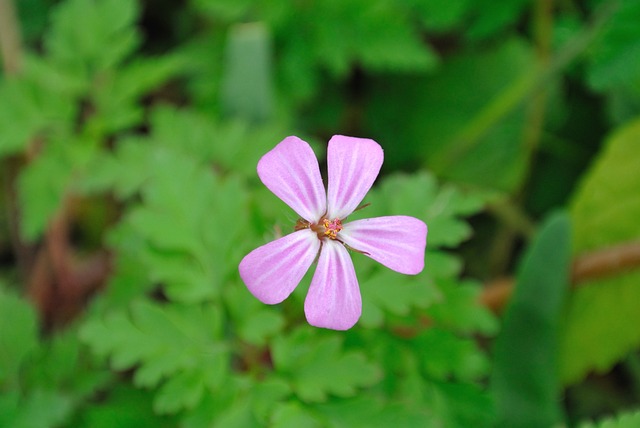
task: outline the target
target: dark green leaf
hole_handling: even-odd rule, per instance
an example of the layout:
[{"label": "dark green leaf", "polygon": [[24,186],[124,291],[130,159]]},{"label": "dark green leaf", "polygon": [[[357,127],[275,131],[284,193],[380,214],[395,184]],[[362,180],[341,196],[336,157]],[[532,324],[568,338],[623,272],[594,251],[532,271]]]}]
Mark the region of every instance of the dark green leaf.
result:
[{"label": "dark green leaf", "polygon": [[308,328],[299,328],[292,336],[275,338],[273,346],[273,359],[277,370],[289,380],[295,392],[302,400],[310,402],[325,401],[329,393],[343,397],[355,396],[359,387],[370,386],[380,379],[380,370],[376,365],[369,362],[361,352],[344,350],[339,336],[324,336]]},{"label": "dark green leaf", "polygon": [[0,286],[0,332],[0,386],[6,383],[13,384],[18,374],[18,370],[25,361],[26,356],[35,350],[38,344],[37,336],[38,330],[37,319],[34,309],[24,300],[14,295]]},{"label": "dark green leaf", "polygon": [[194,408],[204,394],[216,389],[224,382],[228,360],[228,352],[220,337],[219,309],[214,306],[188,307],[174,304],[162,306],[141,300],[133,302],[130,314],[117,311],[89,322],[81,329],[81,337],[98,356],[110,356],[113,369],[120,370],[136,367],[134,380],[137,386],[152,387],[162,386],[154,399],[154,410],[159,413],[174,413],[184,408]]},{"label": "dark green leaf", "polygon": [[516,288],[507,308],[502,331],[497,338],[494,347],[495,365],[493,371],[491,388],[496,401],[497,417],[501,426],[518,427],[529,427],[552,426],[560,421],[560,386],[557,354],[561,313],[568,289],[570,261],[570,222],[567,214],[559,213],[546,220],[525,256],[518,271]]}]

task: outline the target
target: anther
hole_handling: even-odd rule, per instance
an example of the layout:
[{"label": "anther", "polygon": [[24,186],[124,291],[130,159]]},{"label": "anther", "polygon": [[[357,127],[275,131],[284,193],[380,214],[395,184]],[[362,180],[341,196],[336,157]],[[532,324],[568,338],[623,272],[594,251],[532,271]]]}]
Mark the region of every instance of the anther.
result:
[{"label": "anther", "polygon": [[340,219],[337,218],[331,221],[327,219],[323,219],[323,225],[325,229],[323,234],[331,239],[337,239],[337,235],[343,228],[342,224]]}]

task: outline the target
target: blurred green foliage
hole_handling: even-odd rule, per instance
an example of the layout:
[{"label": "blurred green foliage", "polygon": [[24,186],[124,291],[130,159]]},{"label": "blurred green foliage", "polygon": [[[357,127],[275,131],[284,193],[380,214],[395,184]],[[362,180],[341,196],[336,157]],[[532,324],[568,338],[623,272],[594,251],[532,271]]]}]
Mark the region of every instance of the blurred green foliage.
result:
[{"label": "blurred green foliage", "polygon": [[[301,427],[638,426],[639,388],[629,398],[592,412],[576,390],[592,388],[593,375],[631,362],[639,346],[637,305],[640,289],[637,269],[571,285],[571,258],[638,239],[640,175],[640,4],[635,0],[564,1],[376,0],[273,1],[239,0],[139,1],[119,0],[0,0],[1,12],[13,3],[23,43],[15,50],[3,50],[0,80],[0,159],[2,163],[0,231],[0,426],[23,427]],[[246,252],[293,229],[295,214],[260,184],[254,168],[262,155],[291,133],[308,140],[322,160],[327,139],[335,133],[375,138],[385,149],[384,171],[355,216],[412,215],[428,223],[429,231],[424,273],[403,277],[359,254],[353,255],[362,291],[363,315],[348,333],[316,329],[306,325],[302,308],[308,277],[285,303],[267,307],[252,297],[238,276],[237,265]],[[515,290],[502,319],[490,312],[482,282],[515,274]],[[0,42],[18,41],[7,25],[0,25]],[[638,370],[628,369],[624,384],[640,385]],[[566,206],[570,215],[547,216],[550,211]]]}]

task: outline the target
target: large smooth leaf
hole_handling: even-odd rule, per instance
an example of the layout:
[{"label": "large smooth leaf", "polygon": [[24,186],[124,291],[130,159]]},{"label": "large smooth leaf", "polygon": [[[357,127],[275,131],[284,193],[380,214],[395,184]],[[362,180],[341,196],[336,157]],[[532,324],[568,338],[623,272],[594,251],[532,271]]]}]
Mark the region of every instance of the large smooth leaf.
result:
[{"label": "large smooth leaf", "polygon": [[516,289],[505,314],[503,329],[496,340],[494,350],[495,365],[492,377],[492,388],[495,399],[499,426],[518,427],[532,427],[553,426],[559,422],[560,410],[559,406],[560,388],[557,353],[562,306],[568,289],[570,260],[570,222],[567,214],[556,214],[546,221],[528,251],[518,272]]},{"label": "large smooth leaf", "polygon": [[[640,329],[634,327],[640,324],[640,274],[637,270],[582,284],[572,295],[566,314],[566,325],[563,339],[561,372],[564,383],[578,382],[589,370],[605,371],[629,352],[640,345]],[[571,213],[574,229],[573,252],[577,254],[605,248],[626,241],[640,238],[640,200],[637,196],[640,183],[640,120],[636,120],[613,134],[607,141],[602,153],[589,172],[571,202]]]}]

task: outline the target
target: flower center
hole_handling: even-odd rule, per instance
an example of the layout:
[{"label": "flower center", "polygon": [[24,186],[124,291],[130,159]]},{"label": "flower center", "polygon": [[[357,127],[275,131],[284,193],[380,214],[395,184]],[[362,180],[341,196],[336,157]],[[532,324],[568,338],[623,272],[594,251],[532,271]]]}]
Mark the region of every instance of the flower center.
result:
[{"label": "flower center", "polygon": [[322,221],[324,229],[323,235],[328,237],[331,239],[336,240],[338,232],[340,232],[343,228],[342,224],[340,219],[337,218],[333,220],[323,219]]},{"label": "flower center", "polygon": [[322,217],[317,223],[311,223],[303,219],[298,219],[294,229],[297,231],[304,229],[310,229],[317,234],[319,239],[326,237],[333,240],[338,240],[337,235],[343,228],[342,221],[338,218],[331,220]]}]

